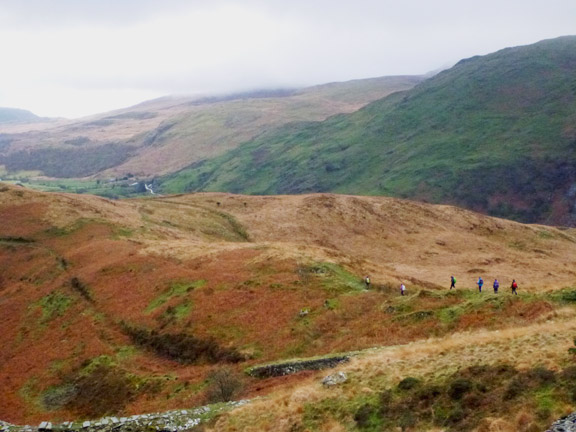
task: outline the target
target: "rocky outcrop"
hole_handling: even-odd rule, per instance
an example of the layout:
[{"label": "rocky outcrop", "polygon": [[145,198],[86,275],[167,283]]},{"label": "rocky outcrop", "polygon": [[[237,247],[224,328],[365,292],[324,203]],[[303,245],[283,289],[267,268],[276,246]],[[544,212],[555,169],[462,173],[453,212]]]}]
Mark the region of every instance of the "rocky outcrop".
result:
[{"label": "rocky outcrop", "polygon": [[322,384],[327,387],[335,386],[343,383],[347,381],[348,379],[347,374],[344,372],[340,371],[335,374],[330,375],[326,377],[322,380]]},{"label": "rocky outcrop", "polygon": [[47,432],[51,431],[58,432],[139,432],[143,431],[152,432],[156,431],[171,432],[187,431],[206,420],[223,411],[245,404],[249,401],[243,400],[216,407],[206,406],[190,410],[181,410],[152,414],[136,415],[129,417],[108,417],[93,421],[67,422],[60,424],[56,424],[46,421],[37,426],[18,426],[0,421],[0,432]]},{"label": "rocky outcrop", "polygon": [[576,432],[576,412],[562,418],[554,423],[546,432]]}]

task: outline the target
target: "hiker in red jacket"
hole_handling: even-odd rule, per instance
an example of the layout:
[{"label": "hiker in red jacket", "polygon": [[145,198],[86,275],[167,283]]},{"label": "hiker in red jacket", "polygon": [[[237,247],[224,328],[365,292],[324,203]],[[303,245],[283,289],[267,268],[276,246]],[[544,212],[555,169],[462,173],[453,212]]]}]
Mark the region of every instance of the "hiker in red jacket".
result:
[{"label": "hiker in red jacket", "polygon": [[514,280],[513,280],[511,285],[511,289],[513,294],[517,295],[517,291],[516,291],[518,286],[517,282]]}]

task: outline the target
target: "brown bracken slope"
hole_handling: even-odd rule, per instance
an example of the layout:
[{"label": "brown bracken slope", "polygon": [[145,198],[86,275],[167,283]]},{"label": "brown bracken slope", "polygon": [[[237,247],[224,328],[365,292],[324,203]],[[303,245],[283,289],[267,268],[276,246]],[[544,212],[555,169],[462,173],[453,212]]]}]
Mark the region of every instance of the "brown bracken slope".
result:
[{"label": "brown bracken slope", "polygon": [[[448,206],[435,206],[381,197],[361,197],[326,194],[266,197],[213,194],[166,196],[126,201],[112,201],[92,196],[42,193],[0,184],[0,389],[0,419],[14,423],[31,423],[42,420],[60,421],[109,414],[130,414],[196,405],[205,402],[208,375],[226,366],[238,372],[251,365],[288,358],[310,356],[406,343],[459,332],[532,325],[555,314],[555,307],[543,296],[575,284],[576,236],[573,231],[496,219]],[[519,281],[521,294],[532,296],[530,301],[505,300],[496,308],[477,302],[473,313],[452,320],[438,319],[441,308],[469,304],[478,276],[485,278],[487,288],[497,276],[506,291],[513,277]],[[170,358],[133,337],[135,329],[157,336],[155,347],[162,337],[192,337],[216,348],[220,354],[191,360],[175,355]],[[309,375],[264,380],[246,379],[244,397],[271,393],[272,389],[291,385]],[[458,293],[447,292],[451,274],[458,278]],[[405,282],[409,299],[399,299],[397,287]],[[366,291],[361,279],[369,274],[373,285]]]}]

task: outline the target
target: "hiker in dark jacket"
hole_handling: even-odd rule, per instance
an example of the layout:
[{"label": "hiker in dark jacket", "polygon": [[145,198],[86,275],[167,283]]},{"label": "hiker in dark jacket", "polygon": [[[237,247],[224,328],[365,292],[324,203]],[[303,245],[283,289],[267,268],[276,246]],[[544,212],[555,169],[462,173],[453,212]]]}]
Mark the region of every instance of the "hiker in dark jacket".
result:
[{"label": "hiker in dark jacket", "polygon": [[451,280],[450,291],[453,288],[455,288],[456,280],[454,276],[451,276]]},{"label": "hiker in dark jacket", "polygon": [[499,283],[497,279],[496,278],[493,284],[494,293],[496,294],[498,293]]}]

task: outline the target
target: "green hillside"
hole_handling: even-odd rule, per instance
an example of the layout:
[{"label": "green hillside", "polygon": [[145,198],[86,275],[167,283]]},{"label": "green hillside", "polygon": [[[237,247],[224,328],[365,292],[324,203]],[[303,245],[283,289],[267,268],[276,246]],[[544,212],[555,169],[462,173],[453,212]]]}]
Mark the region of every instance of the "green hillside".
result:
[{"label": "green hillside", "polygon": [[353,112],[372,102],[397,91],[410,89],[423,80],[421,76],[390,76],[328,84],[292,90],[264,90],[245,93],[198,98],[189,96],[162,98],[142,103],[134,107],[75,120],[47,122],[40,128],[36,125],[0,124],[0,163],[6,171],[1,177],[21,180],[22,172],[34,172],[53,178],[79,178],[91,176],[104,180],[133,176],[149,182],[156,176],[172,173],[197,162],[219,156],[266,131],[288,123],[312,120],[320,121],[336,114]]},{"label": "green hillside", "polygon": [[540,42],[534,45],[505,49],[490,55],[467,59],[410,90],[379,100],[352,114],[337,115],[323,122],[292,123],[264,134],[217,158],[198,163],[164,179],[163,191],[215,190],[256,194],[293,193],[329,191],[345,193],[407,197],[428,201],[450,203],[522,221],[573,224],[572,212],[576,199],[576,37],[570,36]]}]

